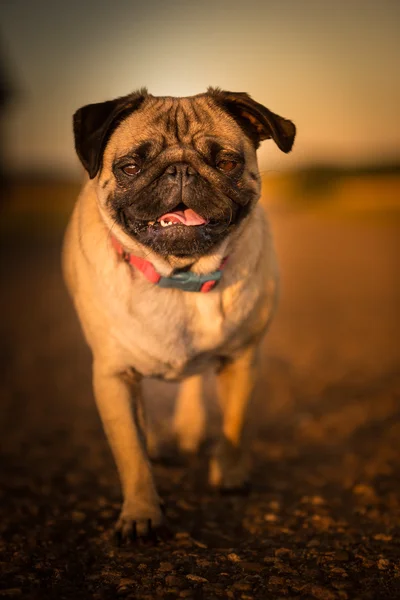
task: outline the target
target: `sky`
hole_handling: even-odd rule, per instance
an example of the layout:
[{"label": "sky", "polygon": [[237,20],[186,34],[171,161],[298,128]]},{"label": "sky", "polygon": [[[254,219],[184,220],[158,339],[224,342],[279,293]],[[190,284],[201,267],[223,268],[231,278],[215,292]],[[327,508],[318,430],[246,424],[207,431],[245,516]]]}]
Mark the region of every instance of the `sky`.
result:
[{"label": "sky", "polygon": [[0,0],[0,36],[15,95],[5,120],[6,152],[9,166],[16,171],[50,170],[58,174],[78,175],[81,167],[74,153],[71,122],[73,111],[85,104],[110,99],[144,86],[154,95],[190,95],[202,92],[210,85],[234,91],[245,91],[271,110],[297,123],[298,135],[292,154],[285,156],[270,140],[263,143],[259,156],[261,169],[282,170],[316,162],[355,163],[384,161],[400,154],[400,0],[394,0],[201,0],[117,0],[106,2],[99,0]]}]

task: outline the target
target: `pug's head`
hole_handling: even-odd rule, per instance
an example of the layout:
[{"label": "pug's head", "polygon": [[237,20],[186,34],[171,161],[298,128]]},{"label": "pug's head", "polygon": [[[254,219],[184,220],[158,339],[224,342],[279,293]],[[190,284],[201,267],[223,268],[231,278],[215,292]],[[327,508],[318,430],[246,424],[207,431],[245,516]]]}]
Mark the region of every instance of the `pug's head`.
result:
[{"label": "pug's head", "polygon": [[260,179],[257,166],[256,151],[261,141],[270,137],[285,154],[291,150],[295,135],[294,123],[275,114],[243,93],[235,93],[209,88],[207,93],[185,98],[155,97],[142,90],[115,100],[84,106],[74,114],[74,130],[76,151],[90,178],[96,180],[97,195],[102,213],[118,236],[116,228],[121,228],[125,234],[163,256],[199,256],[209,253],[245,219],[260,196]]}]

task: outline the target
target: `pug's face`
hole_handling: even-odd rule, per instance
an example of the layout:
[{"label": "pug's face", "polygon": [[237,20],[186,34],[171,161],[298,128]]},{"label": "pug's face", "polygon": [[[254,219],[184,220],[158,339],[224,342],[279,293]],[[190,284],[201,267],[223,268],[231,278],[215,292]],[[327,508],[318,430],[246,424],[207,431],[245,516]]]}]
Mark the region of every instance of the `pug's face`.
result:
[{"label": "pug's face", "polygon": [[255,102],[247,95],[209,89],[207,93],[185,98],[153,97],[144,90],[113,101],[83,107],[74,115],[74,128],[77,153],[91,178],[97,178],[99,202],[108,222],[121,229],[128,235],[163,256],[200,256],[208,253],[236,228],[248,214],[259,198],[260,184],[255,151],[262,139],[272,138],[285,153],[291,150],[295,133],[294,125]]}]

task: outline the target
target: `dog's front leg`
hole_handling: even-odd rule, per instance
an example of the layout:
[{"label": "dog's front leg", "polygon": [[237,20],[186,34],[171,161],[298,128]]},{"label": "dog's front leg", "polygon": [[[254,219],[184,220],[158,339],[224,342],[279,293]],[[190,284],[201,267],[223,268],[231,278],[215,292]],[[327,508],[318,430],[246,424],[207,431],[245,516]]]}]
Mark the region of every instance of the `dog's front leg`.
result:
[{"label": "dog's front leg", "polygon": [[121,481],[124,500],[122,510],[116,526],[117,535],[122,538],[134,538],[138,536],[152,536],[156,528],[161,524],[163,519],[160,507],[160,500],[156,490],[145,448],[145,432],[140,429],[143,424],[141,417],[141,384],[137,375],[129,382],[122,373],[111,372],[102,364],[95,361],[93,372],[94,393],[104,428],[116,462]]},{"label": "dog's front leg", "polygon": [[175,436],[178,448],[184,453],[195,453],[198,449],[204,437],[205,423],[206,417],[202,394],[203,380],[202,376],[198,375],[194,375],[186,379],[181,383],[175,409],[174,420],[174,428]]},{"label": "dog's front leg", "polygon": [[218,397],[222,413],[222,429],[221,436],[210,463],[210,472],[209,477],[211,485],[220,487],[225,490],[234,490],[243,489],[248,483],[250,463],[246,409],[253,393],[256,377],[256,360],[257,348],[253,346],[245,349],[237,358],[225,364],[217,376]]}]

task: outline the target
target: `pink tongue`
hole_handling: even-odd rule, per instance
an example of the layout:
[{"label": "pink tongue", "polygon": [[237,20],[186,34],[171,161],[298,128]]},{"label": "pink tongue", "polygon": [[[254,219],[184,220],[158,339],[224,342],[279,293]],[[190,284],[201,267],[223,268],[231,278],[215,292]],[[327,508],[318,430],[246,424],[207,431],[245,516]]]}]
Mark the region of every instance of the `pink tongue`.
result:
[{"label": "pink tongue", "polygon": [[164,220],[165,221],[175,223],[181,223],[187,226],[192,226],[206,224],[206,220],[194,211],[188,208],[183,211],[178,211],[165,214],[158,219],[158,221]]}]

